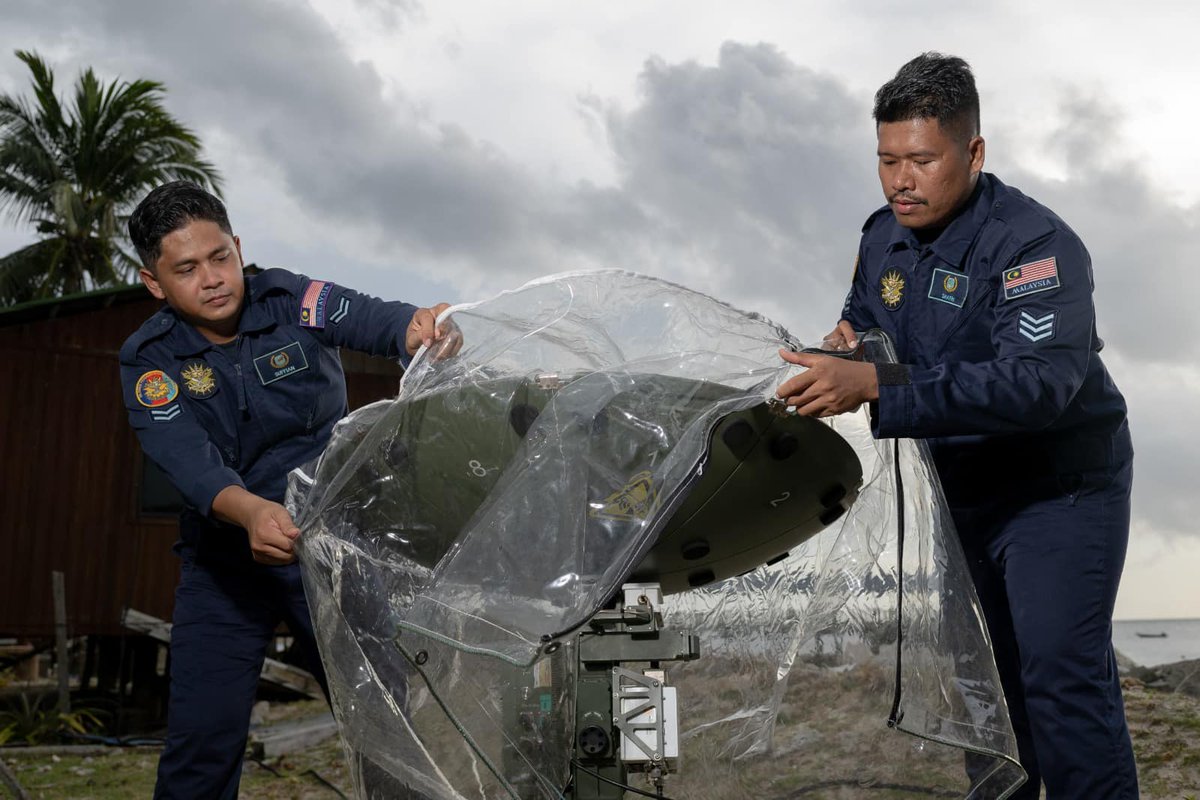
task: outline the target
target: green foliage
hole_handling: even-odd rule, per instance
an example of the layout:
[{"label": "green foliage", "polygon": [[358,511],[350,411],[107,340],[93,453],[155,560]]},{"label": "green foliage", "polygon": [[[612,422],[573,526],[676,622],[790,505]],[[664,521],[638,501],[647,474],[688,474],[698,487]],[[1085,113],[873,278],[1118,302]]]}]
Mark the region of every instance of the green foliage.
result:
[{"label": "green foliage", "polygon": [[0,713],[0,746],[11,743],[34,745],[57,742],[62,734],[72,733],[83,734],[102,728],[103,724],[96,711],[81,707],[65,713],[59,712],[56,706],[56,698],[49,694],[43,694],[31,700],[30,693],[21,693],[18,701]]},{"label": "green foliage", "polygon": [[198,136],[170,115],[163,106],[164,85],[148,80],[101,82],[90,68],[81,73],[69,102],[55,94],[53,70],[34,52],[16,51],[31,71],[33,98],[0,94],[0,210],[19,224],[31,224],[42,239],[0,259],[0,303],[10,304],[120,284],[136,275],[137,263],[128,246],[124,227],[129,213],[151,188],[171,180],[186,179],[219,192],[220,177],[214,166],[202,158]]}]

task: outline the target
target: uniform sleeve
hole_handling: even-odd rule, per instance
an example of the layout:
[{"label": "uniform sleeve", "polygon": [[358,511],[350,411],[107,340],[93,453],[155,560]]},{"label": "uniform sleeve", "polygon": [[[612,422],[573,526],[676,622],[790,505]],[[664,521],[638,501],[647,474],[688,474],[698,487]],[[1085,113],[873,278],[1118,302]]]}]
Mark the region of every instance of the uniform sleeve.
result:
[{"label": "uniform sleeve", "polygon": [[862,332],[878,326],[869,310],[867,289],[863,275],[862,265],[863,259],[863,245],[861,241],[855,261],[850,288],[845,299],[841,314],[841,318],[850,322],[856,332]]},{"label": "uniform sleeve", "polygon": [[405,348],[406,330],[418,307],[398,301],[385,301],[326,281],[306,280],[302,282],[298,315],[299,323],[331,345],[398,360],[406,367],[411,359]]},{"label": "uniform sleeve", "polygon": [[135,357],[127,360],[123,355],[120,368],[123,394],[129,420],[146,455],[162,469],[187,502],[205,516],[210,514],[213,500],[220,491],[230,485],[246,487],[240,476],[225,464],[216,445],[212,443],[207,432],[179,398],[179,388],[170,377],[155,366]]},{"label": "uniform sleeve", "polygon": [[1035,431],[1049,426],[1061,415],[1083,383],[1094,348],[1094,313],[1090,259],[1080,240],[1070,231],[1059,230],[1014,257],[1002,270],[990,339],[995,359],[976,363],[946,362],[925,369],[892,364],[878,367],[879,385],[878,415],[873,418],[874,433],[880,438],[909,437],[914,438]]}]

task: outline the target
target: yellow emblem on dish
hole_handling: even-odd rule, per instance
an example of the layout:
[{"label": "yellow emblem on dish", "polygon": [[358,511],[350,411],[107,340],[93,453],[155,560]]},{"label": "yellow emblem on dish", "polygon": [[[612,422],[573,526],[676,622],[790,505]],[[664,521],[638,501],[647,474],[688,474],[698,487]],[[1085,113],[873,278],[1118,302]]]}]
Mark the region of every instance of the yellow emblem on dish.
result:
[{"label": "yellow emblem on dish", "polygon": [[625,486],[608,496],[599,507],[590,508],[589,515],[597,519],[624,520],[646,519],[657,508],[658,500],[657,492],[653,484],[651,472],[647,470],[635,474]]},{"label": "yellow emblem on dish", "polygon": [[900,305],[903,299],[903,291],[905,284],[903,276],[898,270],[893,269],[884,274],[881,280],[881,298],[885,306],[890,309],[895,309]]},{"label": "yellow emblem on dish", "polygon": [[185,383],[187,389],[194,395],[205,396],[213,392],[216,386],[215,378],[212,368],[205,364],[196,362],[185,366],[180,375]]}]

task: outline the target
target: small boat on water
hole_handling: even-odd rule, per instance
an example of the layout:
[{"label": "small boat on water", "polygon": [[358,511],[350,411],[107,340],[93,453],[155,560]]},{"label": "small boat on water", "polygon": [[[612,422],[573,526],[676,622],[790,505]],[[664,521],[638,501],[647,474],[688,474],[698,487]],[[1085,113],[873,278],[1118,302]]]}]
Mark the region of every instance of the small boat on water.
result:
[{"label": "small boat on water", "polygon": [[1144,638],[1165,638],[1169,635],[1165,632],[1150,633],[1142,632],[1135,632],[1137,637]]}]

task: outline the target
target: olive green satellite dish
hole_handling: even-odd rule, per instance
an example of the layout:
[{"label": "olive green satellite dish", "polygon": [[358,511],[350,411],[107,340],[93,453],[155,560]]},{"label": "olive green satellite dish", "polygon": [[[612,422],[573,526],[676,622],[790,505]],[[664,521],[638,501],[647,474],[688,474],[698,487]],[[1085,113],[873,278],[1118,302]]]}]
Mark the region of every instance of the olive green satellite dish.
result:
[{"label": "olive green satellite dish", "polygon": [[761,565],[783,560],[792,549],[840,518],[858,496],[862,480],[861,462],[849,444],[828,425],[812,418],[773,413],[763,404],[723,417],[711,437],[708,458],[701,478],[672,516],[645,559],[635,569],[630,580],[660,583],[665,595],[746,573]]},{"label": "olive green satellite dish", "polygon": [[[336,502],[345,509],[357,508],[356,524],[363,533],[403,540],[407,553],[429,568],[436,565],[516,459],[531,459],[540,437],[555,426],[589,424],[588,481],[588,535],[602,535],[606,522],[646,514],[668,500],[675,507],[653,546],[629,576],[632,581],[660,583],[665,594],[677,592],[741,574],[783,558],[793,548],[841,517],[857,497],[863,477],[859,459],[850,445],[828,425],[818,420],[771,412],[765,403],[721,417],[710,435],[707,452],[683,491],[672,498],[660,498],[648,475],[621,472],[621,464],[643,463],[654,454],[655,438],[646,434],[644,420],[659,419],[668,399],[674,421],[682,425],[736,391],[720,384],[659,375],[613,377],[597,373],[570,380],[550,375],[482,380],[457,390],[438,393],[406,403],[395,428],[371,444],[354,480],[345,483]],[[611,398],[590,415],[578,415],[591,395]],[[545,502],[534,489],[522,502]]]}]

